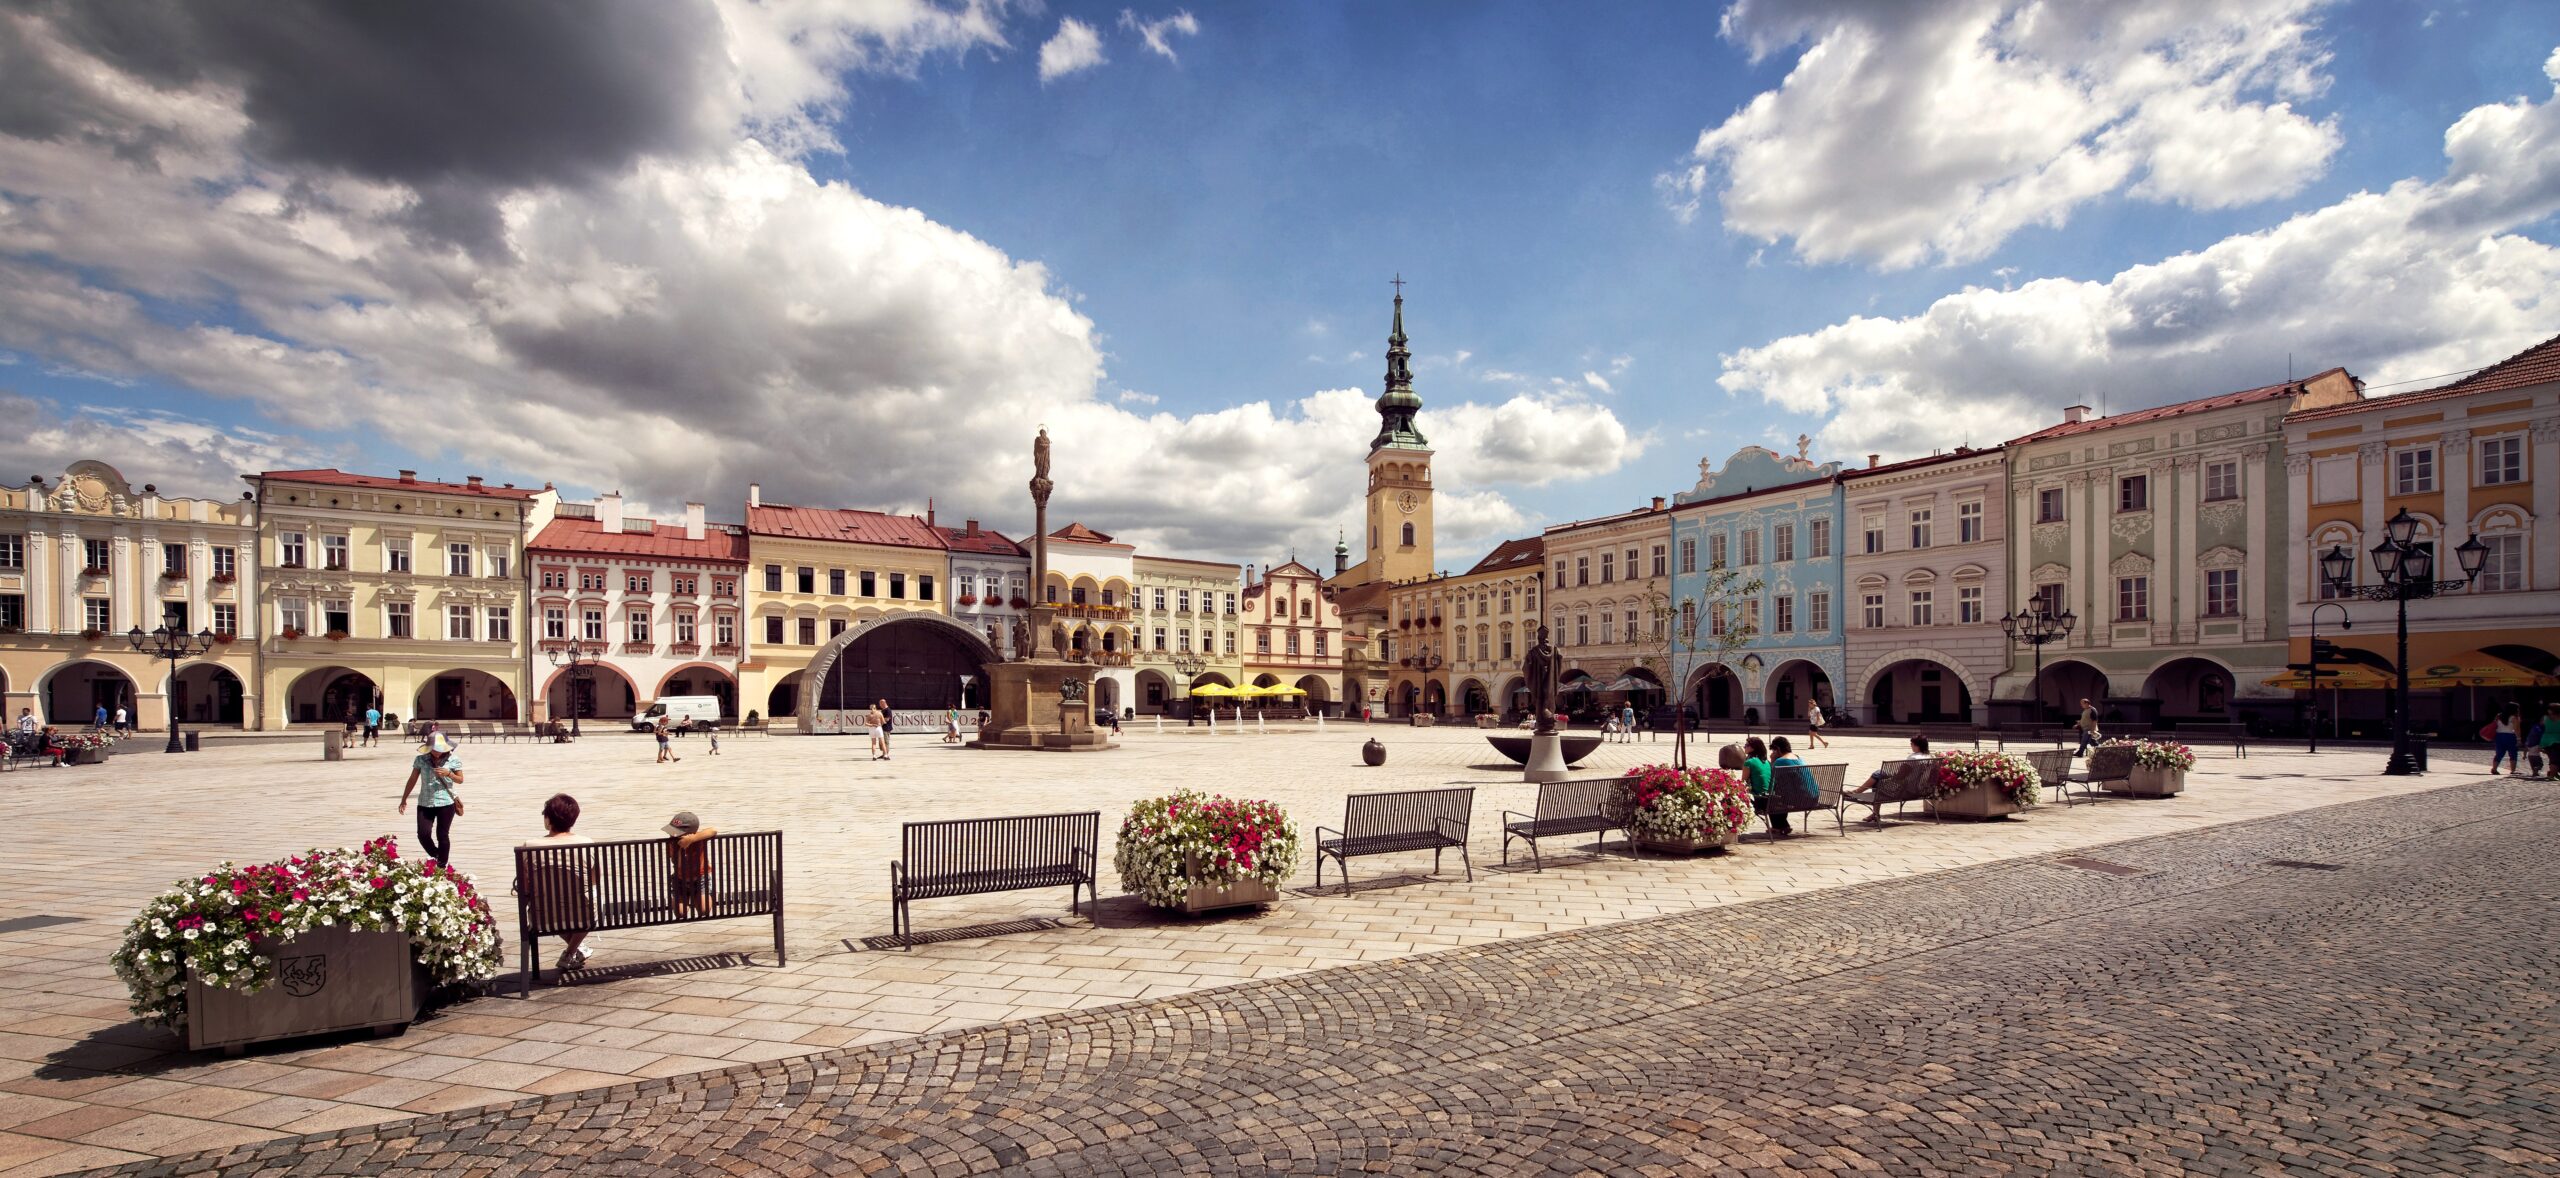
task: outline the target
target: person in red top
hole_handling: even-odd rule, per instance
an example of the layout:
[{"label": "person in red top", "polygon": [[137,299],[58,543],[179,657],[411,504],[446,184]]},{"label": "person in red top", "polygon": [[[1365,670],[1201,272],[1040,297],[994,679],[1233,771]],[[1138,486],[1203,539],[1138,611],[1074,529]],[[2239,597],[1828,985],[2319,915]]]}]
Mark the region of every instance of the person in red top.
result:
[{"label": "person in red top", "polygon": [[709,880],[713,870],[709,862],[707,842],[719,832],[715,829],[703,826],[696,815],[689,811],[677,813],[662,830],[668,837],[672,868],[670,878],[671,900],[678,917],[708,915],[712,896]]}]

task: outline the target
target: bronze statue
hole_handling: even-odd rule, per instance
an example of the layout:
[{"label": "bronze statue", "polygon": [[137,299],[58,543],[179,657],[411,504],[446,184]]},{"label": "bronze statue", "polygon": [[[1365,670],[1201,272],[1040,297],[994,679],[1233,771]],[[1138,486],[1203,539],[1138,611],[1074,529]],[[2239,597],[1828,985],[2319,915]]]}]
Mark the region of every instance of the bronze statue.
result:
[{"label": "bronze statue", "polygon": [[1054,485],[1050,478],[1050,441],[1044,427],[1038,432],[1033,449],[1035,474],[1029,485],[1037,507],[1044,508]]},{"label": "bronze statue", "polygon": [[1526,651],[1521,668],[1536,720],[1534,734],[1547,735],[1554,732],[1554,717],[1558,691],[1559,661],[1556,650],[1549,640],[1549,629],[1542,625],[1537,629],[1535,640]]},{"label": "bronze statue", "polygon": [[1018,616],[1013,619],[1011,627],[1013,642],[1013,658],[1017,660],[1030,658],[1032,654],[1032,639],[1031,630],[1026,618]]}]

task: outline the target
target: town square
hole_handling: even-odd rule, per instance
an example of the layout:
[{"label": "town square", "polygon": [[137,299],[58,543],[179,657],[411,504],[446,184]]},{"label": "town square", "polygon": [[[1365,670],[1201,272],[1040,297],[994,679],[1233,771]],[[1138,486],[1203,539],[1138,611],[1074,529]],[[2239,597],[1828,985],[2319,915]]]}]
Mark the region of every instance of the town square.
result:
[{"label": "town square", "polygon": [[1181,8],[746,0],[88,5],[35,0],[0,24],[0,881],[0,1178],[79,1174],[2560,1174],[2560,1030],[2550,938],[2560,769],[2560,10],[2515,0],[2419,10],[2367,0]]}]

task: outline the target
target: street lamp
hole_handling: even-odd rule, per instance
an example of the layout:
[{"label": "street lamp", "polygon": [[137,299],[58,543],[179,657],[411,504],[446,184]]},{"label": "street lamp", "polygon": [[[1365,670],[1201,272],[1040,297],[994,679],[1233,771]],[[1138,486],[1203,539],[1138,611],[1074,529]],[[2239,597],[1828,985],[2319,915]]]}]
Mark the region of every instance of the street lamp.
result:
[{"label": "street lamp", "polygon": [[2352,583],[2352,559],[2341,546],[2320,558],[2322,573],[2338,596],[2395,603],[2397,655],[2395,667],[2393,751],[2384,771],[2385,775],[2410,775],[2418,772],[2409,730],[2409,686],[2407,602],[2463,589],[2477,576],[2488,550],[2474,534],[2454,550],[2463,575],[2459,580],[2436,580],[2434,544],[2416,542],[2417,521],[2404,507],[2385,524],[2383,538],[2369,552],[2381,584],[2361,587]]},{"label": "street lamp", "polygon": [[554,666],[568,668],[573,687],[572,710],[572,739],[581,737],[580,713],[593,705],[593,671],[605,650],[605,643],[599,642],[589,644],[574,639],[550,650],[549,658]]},{"label": "street lamp", "polygon": [[[216,636],[208,629],[192,636],[164,624],[147,634],[137,625],[128,632],[128,640],[136,651],[169,661],[169,678],[174,679],[177,663],[183,659],[210,652]],[[184,752],[180,729],[179,709],[170,700],[169,740],[165,751],[171,753]]]},{"label": "street lamp", "polygon": [[[2352,630],[2352,622],[2344,602],[2324,601],[2313,605],[2310,616],[2309,661],[2300,668],[2308,672],[2313,708],[2313,716],[2309,725],[2308,752],[2317,753],[2317,725],[2316,720],[2319,681],[2325,674],[2320,668],[2334,644],[2325,643],[2318,635],[2320,609],[2337,608],[2341,612],[2340,630]],[[2352,571],[2352,557],[2341,547],[2333,547],[2329,554],[2321,558],[2320,563],[2324,578],[2333,582],[2345,579]],[[2336,700],[2333,692],[2333,711]]]},{"label": "street lamp", "polygon": [[1196,722],[1195,710],[1188,706],[1190,684],[1195,676],[1207,668],[1208,662],[1205,657],[1186,651],[1175,653],[1171,661],[1179,677],[1182,694],[1176,698],[1187,706],[1183,707],[1186,728],[1194,726]]},{"label": "street lamp", "polygon": [[[1417,705],[1427,696],[1430,675],[1446,663],[1435,648],[1410,656],[1403,660],[1404,664],[1421,672],[1425,688],[1422,694],[1417,696]],[[1438,713],[1436,709],[1432,714],[1436,717]]]},{"label": "street lamp", "polygon": [[2076,614],[2066,609],[2058,614],[2051,612],[2042,598],[2034,598],[2026,608],[2005,615],[2000,622],[2004,631],[2013,642],[2029,645],[2034,653],[2034,676],[2031,682],[2031,700],[2036,711],[2035,724],[2042,724],[2041,674],[2042,650],[2049,643],[2067,639],[2076,624]]}]

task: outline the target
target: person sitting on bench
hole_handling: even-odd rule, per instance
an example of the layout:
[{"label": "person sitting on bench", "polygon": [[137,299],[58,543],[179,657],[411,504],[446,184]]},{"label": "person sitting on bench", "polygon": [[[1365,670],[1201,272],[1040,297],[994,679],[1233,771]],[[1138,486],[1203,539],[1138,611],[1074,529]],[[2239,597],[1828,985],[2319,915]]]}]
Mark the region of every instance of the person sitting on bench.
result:
[{"label": "person sitting on bench", "polygon": [[[1887,768],[1880,767],[1867,778],[1861,789],[1846,796],[1847,800],[1861,804],[1872,804],[1877,789],[1888,777]],[[1911,751],[1904,761],[1929,761],[1935,759],[1930,751],[1928,737],[1916,733],[1909,738]]]}]

